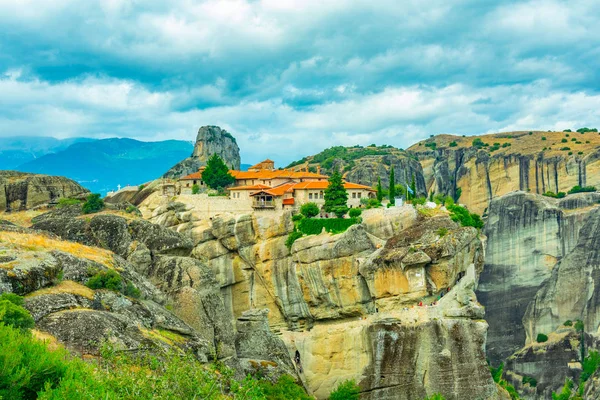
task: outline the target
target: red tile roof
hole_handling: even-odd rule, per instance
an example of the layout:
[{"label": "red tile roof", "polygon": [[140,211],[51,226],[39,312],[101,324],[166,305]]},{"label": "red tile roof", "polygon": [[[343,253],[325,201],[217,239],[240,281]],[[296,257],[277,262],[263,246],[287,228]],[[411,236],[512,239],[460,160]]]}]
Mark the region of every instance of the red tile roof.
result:
[{"label": "red tile roof", "polygon": [[285,198],[285,200],[284,198],[282,202],[283,204],[284,205],[294,205],[295,201],[295,199],[293,198]]},{"label": "red tile roof", "polygon": [[[301,182],[294,185],[293,190],[306,190],[310,189],[317,190],[323,190],[327,188],[329,183],[326,181],[313,181],[309,182]],[[354,183],[344,182],[344,187],[347,189],[360,189],[375,192],[375,190],[368,186]]]},{"label": "red tile roof", "polygon": [[249,171],[239,171],[231,170],[230,173],[234,178],[238,180],[253,179],[258,179],[269,180],[278,178],[299,179],[305,178],[324,179],[328,179],[328,176],[320,174],[308,172],[296,172],[289,170],[271,170]]},{"label": "red tile roof", "polygon": [[202,174],[199,170],[198,172],[193,173],[179,179],[182,180],[199,180],[202,178]]},{"label": "red tile roof", "polygon": [[250,185],[233,187],[226,189],[229,190],[256,190],[271,189],[271,187],[266,185],[260,184],[256,185]]}]

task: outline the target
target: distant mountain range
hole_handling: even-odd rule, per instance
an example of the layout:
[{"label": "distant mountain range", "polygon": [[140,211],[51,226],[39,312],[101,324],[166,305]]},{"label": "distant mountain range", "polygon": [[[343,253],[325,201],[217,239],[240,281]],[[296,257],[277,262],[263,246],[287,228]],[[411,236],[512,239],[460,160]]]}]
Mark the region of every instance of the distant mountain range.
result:
[{"label": "distant mountain range", "polygon": [[153,142],[144,142],[136,140],[115,138],[98,140],[82,138],[63,140],[45,137],[38,138],[28,137],[0,138],[0,169],[11,169],[20,171],[62,176],[71,178],[90,190],[105,195],[108,191],[117,189],[117,185],[138,185],[159,177],[174,164],[189,156],[193,150],[192,142],[172,140]]}]

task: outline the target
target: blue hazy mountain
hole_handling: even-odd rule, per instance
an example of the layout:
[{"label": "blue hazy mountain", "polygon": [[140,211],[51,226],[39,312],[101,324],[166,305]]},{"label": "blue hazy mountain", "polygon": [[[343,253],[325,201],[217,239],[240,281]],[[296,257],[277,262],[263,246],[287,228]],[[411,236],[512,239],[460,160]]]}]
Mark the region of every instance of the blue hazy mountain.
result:
[{"label": "blue hazy mountain", "polygon": [[144,142],[131,139],[112,138],[92,141],[82,141],[72,144],[64,149],[51,154],[47,154],[13,168],[20,171],[62,176],[72,179],[94,192],[104,195],[111,190],[115,190],[117,186],[138,185],[160,177],[167,170],[173,165],[190,155],[193,150],[193,143],[185,141],[171,140],[155,142]]},{"label": "blue hazy mountain", "polygon": [[13,136],[11,137],[0,137],[0,170],[6,170],[15,169],[19,166],[48,154],[58,152],[63,150],[75,143],[93,141],[94,139],[83,138],[79,137],[66,139],[58,139],[51,137]]}]

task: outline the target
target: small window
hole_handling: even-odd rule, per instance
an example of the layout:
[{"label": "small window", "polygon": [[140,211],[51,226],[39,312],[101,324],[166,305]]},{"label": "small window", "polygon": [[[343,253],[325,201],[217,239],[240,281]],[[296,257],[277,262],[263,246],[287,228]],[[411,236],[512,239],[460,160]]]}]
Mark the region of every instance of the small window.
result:
[{"label": "small window", "polygon": [[194,186],[197,182],[195,179],[193,182]]},{"label": "small window", "polygon": [[358,191],[357,196],[360,200],[361,196],[361,193],[359,192]]},{"label": "small window", "polygon": [[353,192],[352,194],[352,198],[356,198],[356,192]]},{"label": "small window", "polygon": [[312,193],[309,193],[309,199],[312,199],[313,197]]},{"label": "small window", "polygon": [[322,190],[320,193],[320,199],[323,199],[324,198],[324,194]]}]

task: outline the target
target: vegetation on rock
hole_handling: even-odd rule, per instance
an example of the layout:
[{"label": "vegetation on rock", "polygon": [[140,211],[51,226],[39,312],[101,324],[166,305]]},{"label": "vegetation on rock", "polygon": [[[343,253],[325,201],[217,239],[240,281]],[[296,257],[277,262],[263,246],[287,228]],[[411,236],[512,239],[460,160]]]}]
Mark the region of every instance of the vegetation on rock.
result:
[{"label": "vegetation on rock", "polygon": [[458,205],[453,204],[446,207],[450,212],[450,216],[453,221],[458,222],[463,226],[470,226],[479,229],[483,228],[483,222],[480,216],[474,213],[470,213],[465,207]]},{"label": "vegetation on rock", "polygon": [[547,342],[548,340],[548,336],[542,333],[538,333],[537,337],[536,338],[536,342],[541,343]]},{"label": "vegetation on rock", "polygon": [[594,192],[597,190],[596,187],[592,186],[580,187],[582,186],[576,185],[568,191],[568,194],[572,194],[584,192]]},{"label": "vegetation on rock", "polygon": [[359,398],[360,389],[354,380],[346,380],[337,386],[337,387],[330,395],[329,400],[358,400]]},{"label": "vegetation on rock", "polygon": [[88,214],[95,213],[100,211],[105,207],[104,202],[100,196],[100,194],[89,194],[86,201],[83,205],[82,210],[84,214]]},{"label": "vegetation on rock", "polygon": [[318,206],[317,204],[313,202],[309,202],[302,205],[300,209],[300,213],[305,217],[308,218],[312,218],[318,215],[320,211]]}]

